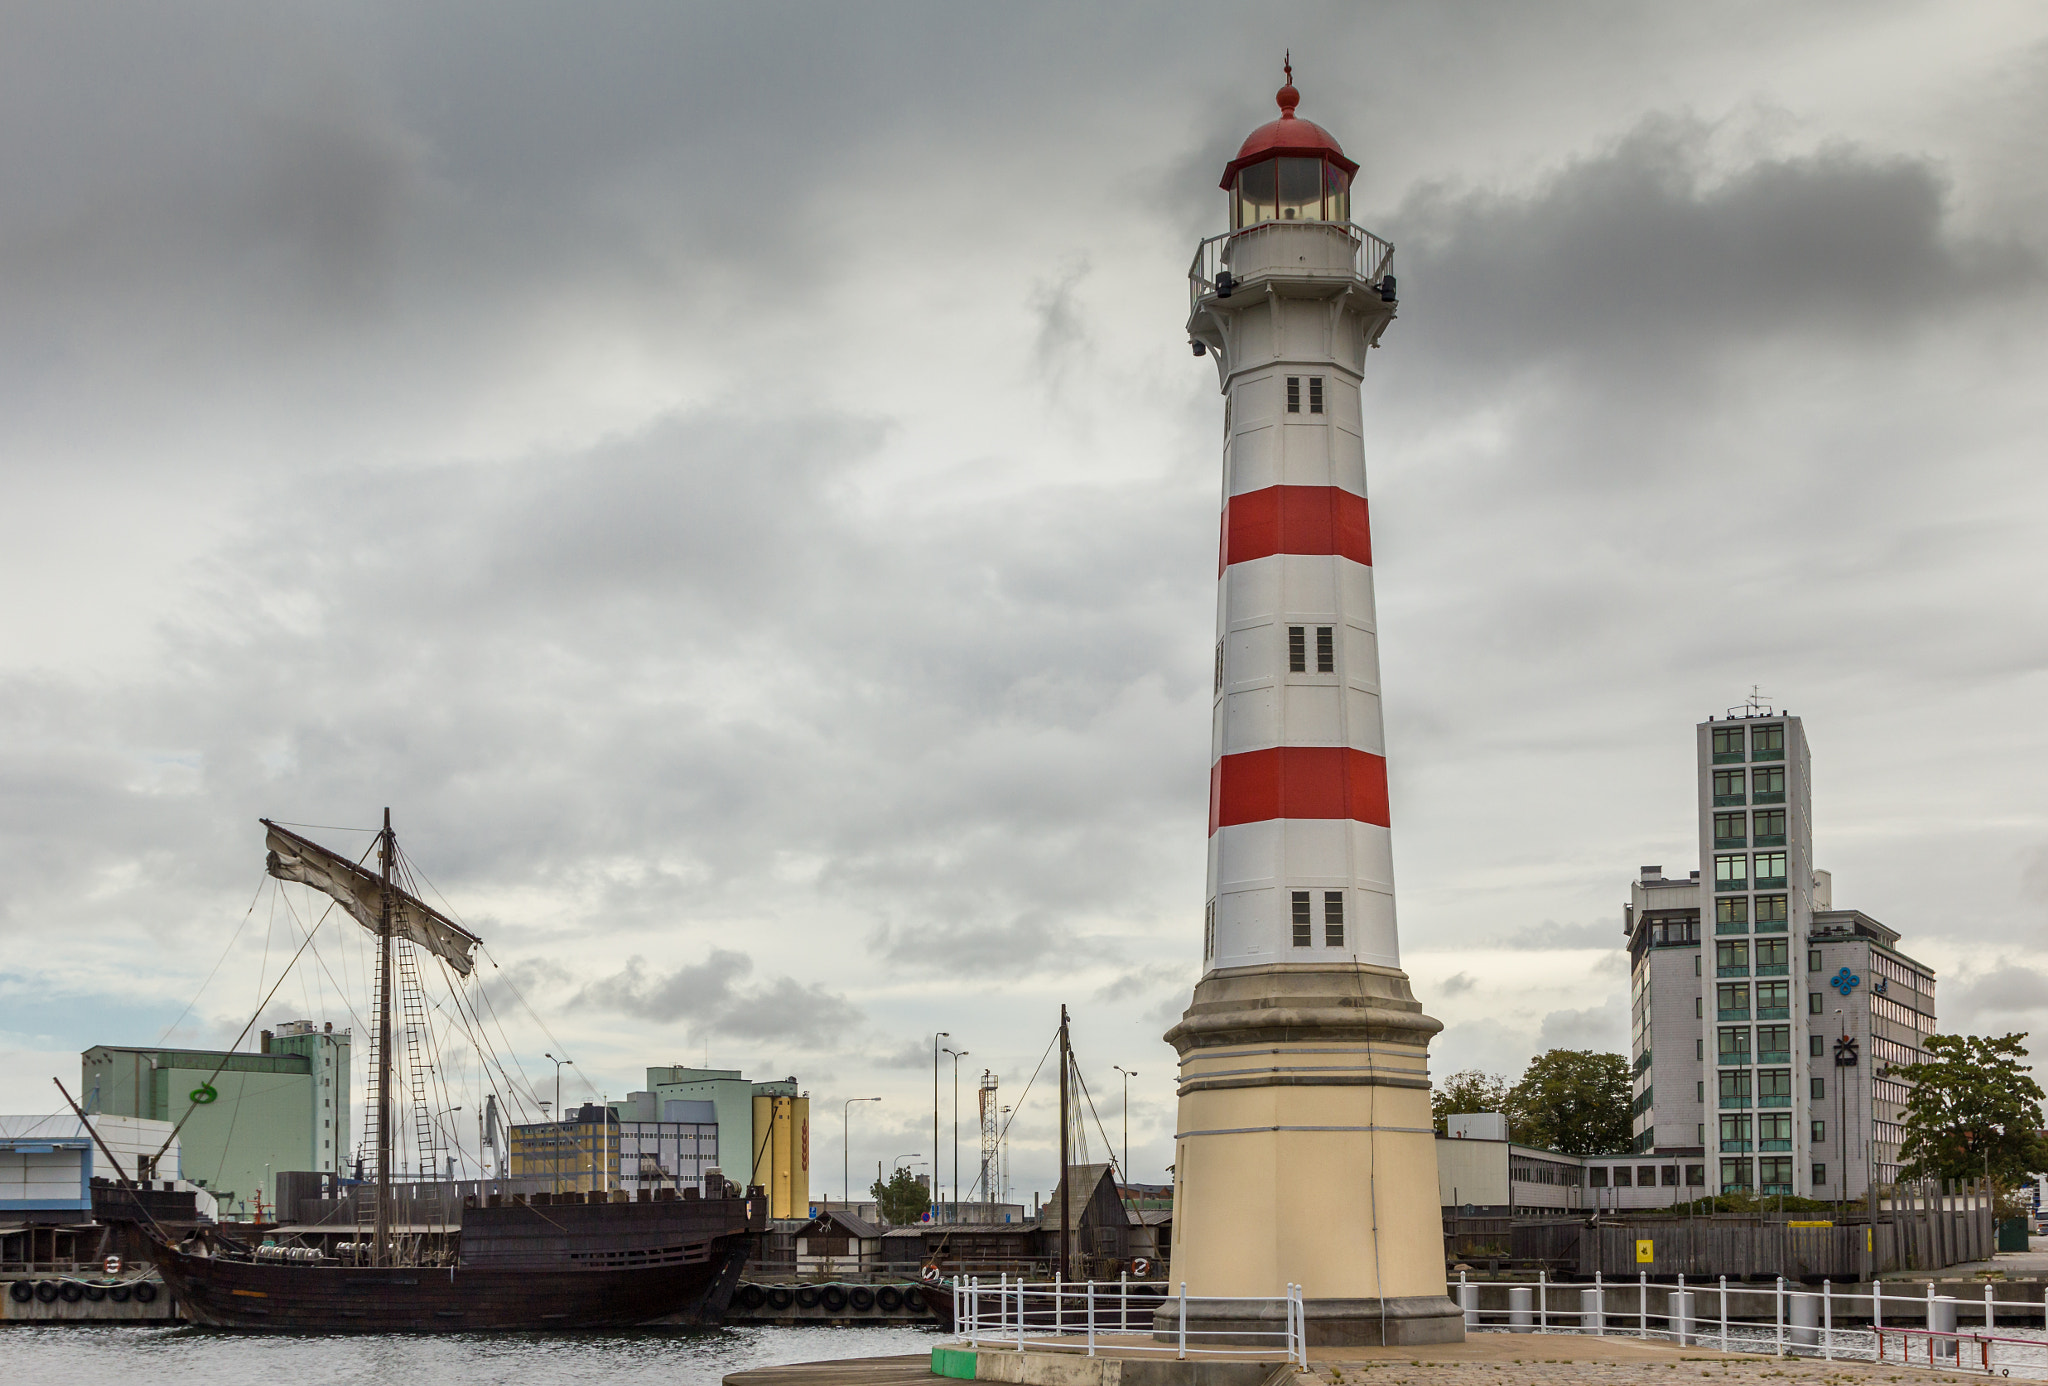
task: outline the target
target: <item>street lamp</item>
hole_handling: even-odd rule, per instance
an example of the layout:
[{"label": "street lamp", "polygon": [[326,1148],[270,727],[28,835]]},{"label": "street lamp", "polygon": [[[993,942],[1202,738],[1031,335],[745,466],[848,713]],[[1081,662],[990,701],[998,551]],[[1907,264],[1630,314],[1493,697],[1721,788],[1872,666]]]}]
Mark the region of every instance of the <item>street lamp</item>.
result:
[{"label": "street lamp", "polygon": [[932,1158],[932,1188],[934,1209],[937,1202],[936,1160],[939,1143],[939,1116],[938,1083],[939,1075],[938,1056],[940,1048],[939,1039],[951,1037],[950,1032],[936,1032],[933,1041],[933,1140],[934,1154]]},{"label": "street lamp", "polygon": [[560,1099],[560,1068],[565,1065],[572,1066],[575,1061],[557,1058],[550,1053],[543,1054],[555,1064],[555,1089],[554,1110],[556,1131],[552,1143],[552,1171],[553,1193],[560,1194],[560,1174],[562,1129],[564,1124],[560,1114],[562,1110]]},{"label": "street lamp", "polygon": [[969,1051],[957,1050],[948,1047],[943,1051],[953,1056],[953,1171],[954,1175],[953,1194],[953,1221],[959,1221],[960,1193],[959,1185],[958,1094],[958,1059],[967,1056]]},{"label": "street lamp", "polygon": [[842,1201],[850,1204],[850,1108],[854,1102],[872,1101],[877,1102],[883,1100],[879,1097],[866,1097],[846,1100],[843,1110],[843,1170]]},{"label": "street lamp", "polygon": [[1124,1181],[1127,1185],[1131,1180],[1128,1146],[1128,1090],[1130,1078],[1136,1076],[1135,1071],[1125,1069],[1120,1065],[1112,1065],[1123,1077],[1123,1130],[1124,1166],[1122,1172]]}]

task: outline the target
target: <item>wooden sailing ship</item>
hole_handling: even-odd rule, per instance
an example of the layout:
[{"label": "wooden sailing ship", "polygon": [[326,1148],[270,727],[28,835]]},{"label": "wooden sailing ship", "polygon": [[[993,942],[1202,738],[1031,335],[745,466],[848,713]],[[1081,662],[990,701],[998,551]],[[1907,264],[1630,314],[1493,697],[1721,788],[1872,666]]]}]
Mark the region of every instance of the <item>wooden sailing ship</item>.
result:
[{"label": "wooden sailing ship", "polygon": [[[400,860],[387,809],[376,842],[380,867],[375,873],[267,819],[267,872],[327,894],[376,937],[375,1063],[369,1103],[376,1177],[363,1181],[358,1238],[336,1252],[313,1245],[253,1246],[221,1227],[174,1239],[156,1227],[143,1227],[153,1258],[188,1320],[223,1328],[302,1331],[423,1332],[592,1329],[665,1322],[717,1322],[722,1318],[755,1236],[767,1226],[767,1200],[759,1189],[742,1190],[719,1177],[700,1186],[473,1197],[426,1233],[394,1218],[394,993],[417,986],[420,950],[467,978],[481,939],[393,880]],[[419,1002],[408,992],[400,1002],[409,1020]]]}]

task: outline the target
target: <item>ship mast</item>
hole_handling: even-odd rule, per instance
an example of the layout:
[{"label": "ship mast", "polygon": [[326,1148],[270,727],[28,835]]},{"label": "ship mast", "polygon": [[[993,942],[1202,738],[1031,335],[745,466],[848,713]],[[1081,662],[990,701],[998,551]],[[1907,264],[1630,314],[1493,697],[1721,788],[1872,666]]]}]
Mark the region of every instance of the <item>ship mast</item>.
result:
[{"label": "ship mast", "polygon": [[372,1265],[387,1266],[390,1225],[391,1121],[391,996],[393,973],[393,942],[391,881],[395,844],[392,832],[389,806],[385,807],[380,842],[381,903],[378,929],[379,947],[377,1014],[377,1178]]}]

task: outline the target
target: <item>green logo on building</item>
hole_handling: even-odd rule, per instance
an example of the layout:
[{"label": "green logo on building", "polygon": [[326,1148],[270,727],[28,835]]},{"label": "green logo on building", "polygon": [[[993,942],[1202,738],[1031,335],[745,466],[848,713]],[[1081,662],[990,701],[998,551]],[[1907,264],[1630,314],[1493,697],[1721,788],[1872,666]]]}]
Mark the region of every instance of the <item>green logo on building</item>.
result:
[{"label": "green logo on building", "polygon": [[209,1082],[203,1082],[199,1087],[192,1090],[188,1095],[190,1102],[195,1105],[209,1104],[217,1100],[218,1094],[215,1088]]}]

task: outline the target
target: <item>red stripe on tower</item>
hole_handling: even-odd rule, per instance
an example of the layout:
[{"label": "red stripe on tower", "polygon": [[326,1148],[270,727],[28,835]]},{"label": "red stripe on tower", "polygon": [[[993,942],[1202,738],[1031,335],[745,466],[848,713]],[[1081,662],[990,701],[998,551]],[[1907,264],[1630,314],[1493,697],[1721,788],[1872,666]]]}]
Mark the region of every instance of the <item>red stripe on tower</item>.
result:
[{"label": "red stripe on tower", "polygon": [[1223,756],[1212,767],[1209,829],[1277,819],[1346,819],[1389,828],[1390,810],[1385,758],[1349,747],[1284,746]]},{"label": "red stripe on tower", "polygon": [[1220,572],[1230,565],[1280,554],[1341,556],[1370,567],[1371,559],[1367,498],[1336,486],[1273,486],[1226,499],[1223,511]]}]

